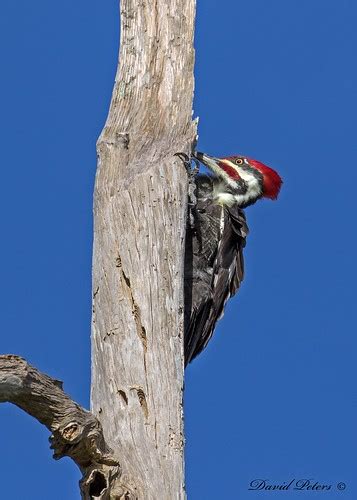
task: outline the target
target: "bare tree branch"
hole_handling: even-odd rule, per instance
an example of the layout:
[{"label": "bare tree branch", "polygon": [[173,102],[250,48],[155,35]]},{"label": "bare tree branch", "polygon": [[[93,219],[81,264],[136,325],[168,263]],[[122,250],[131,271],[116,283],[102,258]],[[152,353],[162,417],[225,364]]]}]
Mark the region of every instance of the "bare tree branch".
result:
[{"label": "bare tree branch", "polygon": [[113,479],[119,480],[121,473],[120,465],[105,442],[101,425],[91,412],[86,410],[76,403],[63,391],[61,382],[42,373],[27,363],[25,359],[15,355],[1,355],[0,360],[0,402],[8,402],[14,404],[35,418],[52,432],[50,439],[51,447],[54,451],[53,457],[57,460],[68,455],[79,467],[83,475],[81,483],[82,498],[88,499],[94,496],[102,499],[109,498],[108,485],[112,484],[112,488],[116,488],[119,499],[121,490],[127,493],[128,489]]}]

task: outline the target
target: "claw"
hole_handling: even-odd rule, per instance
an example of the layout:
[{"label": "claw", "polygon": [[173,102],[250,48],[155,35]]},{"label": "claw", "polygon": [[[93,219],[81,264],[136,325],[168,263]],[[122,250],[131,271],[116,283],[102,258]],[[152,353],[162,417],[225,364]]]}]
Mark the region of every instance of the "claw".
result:
[{"label": "claw", "polygon": [[189,157],[186,153],[182,152],[178,152],[174,154],[174,156],[178,156],[183,162],[190,162],[190,158]]},{"label": "claw", "polygon": [[[180,152],[174,154],[174,156],[178,156],[183,162],[187,172],[188,173],[190,177],[194,177],[199,171],[199,161],[194,157],[189,157],[186,153]],[[191,168],[191,161],[195,162],[195,167]]]},{"label": "claw", "polygon": [[[188,190],[188,225],[192,231],[194,231],[199,242],[201,241],[201,237],[197,228],[197,211],[196,207],[197,201],[195,190],[196,192],[196,185],[195,178],[199,171],[199,163],[198,159],[194,156],[190,156],[185,153],[179,152],[173,156],[178,156],[183,162],[187,172],[189,181]],[[192,169],[191,165],[191,160],[196,164]],[[200,249],[202,245],[199,243]]]}]

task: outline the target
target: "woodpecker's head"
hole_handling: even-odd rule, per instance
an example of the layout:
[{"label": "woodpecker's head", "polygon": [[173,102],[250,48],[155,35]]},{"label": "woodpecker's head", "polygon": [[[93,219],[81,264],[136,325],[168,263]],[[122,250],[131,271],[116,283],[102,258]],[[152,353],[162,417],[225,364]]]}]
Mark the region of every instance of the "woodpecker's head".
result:
[{"label": "woodpecker's head", "polygon": [[230,205],[237,204],[242,207],[248,206],[263,197],[272,199],[276,199],[279,193],[283,181],[277,172],[264,164],[260,162],[240,155],[221,158],[217,158],[209,156],[204,153],[196,152],[194,156],[217,176],[221,180],[216,195],[220,203]]}]

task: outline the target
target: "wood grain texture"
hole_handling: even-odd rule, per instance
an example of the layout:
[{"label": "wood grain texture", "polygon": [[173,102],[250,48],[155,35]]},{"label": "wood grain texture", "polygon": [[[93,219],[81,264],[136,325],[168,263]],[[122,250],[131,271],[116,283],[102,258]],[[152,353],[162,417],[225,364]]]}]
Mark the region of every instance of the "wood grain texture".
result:
[{"label": "wood grain texture", "polygon": [[61,382],[50,377],[29,364],[21,357],[14,355],[0,355],[0,403],[7,402],[14,404],[35,418],[52,432],[50,439],[51,447],[54,451],[53,457],[57,460],[65,456],[71,457],[80,469],[83,475],[81,482],[81,492],[83,500],[91,500],[94,495],[102,500],[106,500],[114,497],[109,495],[128,491],[128,487],[120,481],[121,473],[119,461],[113,457],[112,451],[105,442],[100,422],[89,412],[76,403],[63,391]]},{"label": "wood grain texture", "polygon": [[196,137],[196,124],[192,122],[193,74],[194,53],[193,40],[195,0],[122,0],[121,5],[121,33],[119,63],[108,119],[98,142],[98,165],[95,190],[94,213],[92,358],[92,410],[102,423],[106,439],[120,460],[124,480],[131,488],[130,498],[164,500],[184,498],[182,394],[183,386],[183,275],[187,190],[187,175],[181,161],[172,155],[179,151],[189,152]]}]

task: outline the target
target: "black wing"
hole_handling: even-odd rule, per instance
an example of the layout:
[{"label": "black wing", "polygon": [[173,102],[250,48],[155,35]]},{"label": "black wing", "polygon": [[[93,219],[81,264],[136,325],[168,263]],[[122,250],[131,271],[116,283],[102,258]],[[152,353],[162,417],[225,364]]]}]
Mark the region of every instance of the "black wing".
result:
[{"label": "black wing", "polygon": [[186,365],[204,349],[212,336],[217,321],[223,314],[225,305],[228,299],[236,293],[244,276],[243,250],[248,231],[244,213],[237,205],[229,208],[218,205],[213,201],[213,187],[215,179],[208,176],[198,176],[196,183],[197,203],[193,213],[194,227],[188,226],[186,238],[185,277],[185,361]]}]

